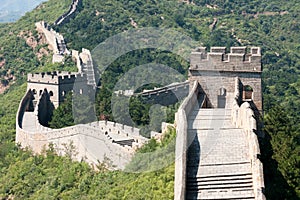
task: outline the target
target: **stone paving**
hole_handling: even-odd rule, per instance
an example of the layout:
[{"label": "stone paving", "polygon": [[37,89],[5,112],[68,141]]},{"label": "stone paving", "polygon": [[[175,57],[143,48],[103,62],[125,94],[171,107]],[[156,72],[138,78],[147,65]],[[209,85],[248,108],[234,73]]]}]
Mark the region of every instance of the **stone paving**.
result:
[{"label": "stone paving", "polygon": [[188,150],[187,173],[187,186],[186,199],[255,199],[253,189],[251,166],[248,143],[245,134],[242,129],[235,128],[231,123],[230,118],[230,111],[229,106],[224,109],[195,109],[190,115],[188,119],[188,144],[190,145]]}]

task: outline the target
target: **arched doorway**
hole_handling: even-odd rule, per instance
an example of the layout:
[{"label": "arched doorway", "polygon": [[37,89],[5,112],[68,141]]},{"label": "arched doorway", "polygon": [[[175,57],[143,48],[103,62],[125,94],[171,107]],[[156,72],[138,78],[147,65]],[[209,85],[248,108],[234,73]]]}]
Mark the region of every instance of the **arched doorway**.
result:
[{"label": "arched doorway", "polygon": [[223,87],[219,89],[218,94],[218,108],[225,108],[226,102],[226,89]]}]

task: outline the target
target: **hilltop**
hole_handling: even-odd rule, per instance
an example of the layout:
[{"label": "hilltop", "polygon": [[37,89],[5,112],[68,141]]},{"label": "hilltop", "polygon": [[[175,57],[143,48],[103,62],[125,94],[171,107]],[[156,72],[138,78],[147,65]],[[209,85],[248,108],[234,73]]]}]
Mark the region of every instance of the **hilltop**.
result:
[{"label": "hilltop", "polygon": [[[263,91],[266,131],[267,136],[265,141],[260,141],[264,148],[262,160],[265,168],[266,193],[267,199],[296,199],[296,192],[299,198],[299,168],[299,157],[300,81],[299,77],[300,63],[300,16],[299,11],[300,5],[297,0],[285,2],[277,0],[251,1],[244,0],[238,2],[213,0],[209,1],[194,0],[190,3],[183,3],[176,0],[169,1],[163,0],[140,1],[116,0],[111,1],[83,0],[82,7],[72,20],[61,26],[53,27],[58,31],[63,34],[69,47],[73,49],[87,48],[91,50],[106,39],[121,32],[142,27],[159,27],[170,28],[183,33],[198,41],[202,46],[261,46],[263,58]],[[69,8],[71,0],[50,0],[28,13],[15,23],[0,25],[0,75],[2,92],[6,89],[4,93],[0,95],[0,148],[1,162],[0,183],[6,183],[0,186],[0,198],[34,198],[39,196],[43,198],[63,198],[72,197],[92,198],[104,196],[108,199],[172,199],[174,165],[158,172],[136,176],[119,172],[107,172],[97,174],[83,163],[73,163],[67,158],[61,158],[54,155],[52,151],[47,152],[48,157],[30,155],[30,152],[23,152],[14,146],[15,122],[15,115],[18,104],[26,89],[24,75],[33,71],[50,71],[58,68],[65,69],[63,65],[51,65],[51,51],[42,36],[35,30],[34,23],[43,20],[51,24]],[[103,76],[101,85],[99,113],[110,114],[110,92],[117,80],[122,74],[135,66],[155,61],[159,63],[170,65],[185,75],[188,63],[167,52],[156,51],[152,49],[143,49],[126,54],[115,61]],[[122,188],[127,180],[126,189]]]}]

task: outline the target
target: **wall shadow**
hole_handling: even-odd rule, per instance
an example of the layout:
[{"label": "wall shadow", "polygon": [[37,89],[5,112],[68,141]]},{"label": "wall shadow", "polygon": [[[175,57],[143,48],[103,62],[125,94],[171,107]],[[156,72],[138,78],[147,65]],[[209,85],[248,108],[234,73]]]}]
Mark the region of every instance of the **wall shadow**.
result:
[{"label": "wall shadow", "polygon": [[200,157],[201,149],[199,139],[197,133],[198,132],[193,132],[189,134],[188,135],[188,141],[192,141],[188,149],[187,154],[187,170],[186,175],[187,173],[186,186],[186,197],[188,197],[188,199],[197,199],[198,193],[197,176],[200,163]]}]

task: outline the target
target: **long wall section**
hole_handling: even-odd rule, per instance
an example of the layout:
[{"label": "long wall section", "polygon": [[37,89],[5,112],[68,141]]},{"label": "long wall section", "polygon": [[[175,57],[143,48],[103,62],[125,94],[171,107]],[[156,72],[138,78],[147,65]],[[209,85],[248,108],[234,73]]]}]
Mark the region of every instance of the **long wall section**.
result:
[{"label": "long wall section", "polygon": [[[29,89],[20,103],[16,119],[16,143],[20,144],[22,148],[30,147],[34,153],[41,153],[43,149],[47,149],[50,143],[53,144],[58,155],[72,154],[72,158],[79,161],[84,160],[90,164],[95,165],[107,158],[111,160],[116,169],[123,169],[130,160],[136,149],[148,141],[148,139],[140,135],[140,130],[136,128],[108,121],[100,121],[87,124],[82,124],[60,129],[51,129],[41,125],[39,119],[40,109],[44,106],[45,100],[47,97],[47,91],[45,90],[42,96],[37,102],[35,106],[33,104],[34,97],[33,92]],[[159,133],[152,132],[151,135],[156,135]],[[69,150],[73,148],[73,152]]]},{"label": "long wall section", "polygon": [[[187,133],[188,125],[187,123],[188,121],[187,117],[198,103],[201,108],[205,100],[205,95],[202,93],[201,95],[202,90],[201,87],[197,81],[195,81],[192,87],[188,96],[181,105],[178,110],[175,116],[176,134],[177,134],[176,141],[175,160],[175,172],[174,195],[174,200],[180,200],[185,199],[186,187],[186,175],[187,159],[188,141],[188,137]],[[202,100],[199,102],[200,98]]]}]

